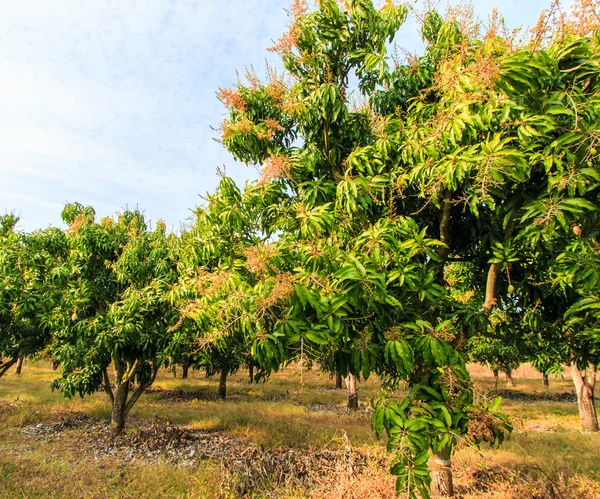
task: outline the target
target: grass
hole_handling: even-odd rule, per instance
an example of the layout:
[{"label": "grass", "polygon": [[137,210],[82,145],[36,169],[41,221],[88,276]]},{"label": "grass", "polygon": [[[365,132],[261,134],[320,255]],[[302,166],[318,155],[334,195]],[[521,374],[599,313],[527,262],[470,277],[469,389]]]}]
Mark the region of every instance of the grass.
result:
[{"label": "grass", "polygon": [[[62,433],[59,438],[36,439],[22,430],[39,424],[47,425],[73,413],[97,417],[108,424],[110,410],[105,394],[67,400],[59,393],[50,391],[50,384],[57,374],[44,362],[27,362],[20,377],[11,371],[0,380],[0,498],[27,497],[188,497],[198,498],[237,497],[230,489],[227,476],[219,462],[214,460],[197,460],[190,465],[178,466],[161,459],[125,461],[119,457],[99,456],[85,450],[86,430],[76,427]],[[181,380],[164,371],[160,373],[152,391],[143,396],[131,413],[128,427],[132,432],[158,418],[183,427],[217,431],[247,443],[275,449],[289,448],[308,453],[324,447],[333,449],[347,444],[375,455],[384,455],[384,442],[376,440],[370,428],[368,401],[378,393],[379,383],[375,378],[359,384],[361,409],[357,414],[345,411],[346,392],[333,389],[334,381],[319,371],[304,371],[302,387],[299,372],[291,367],[275,374],[267,383],[248,385],[245,371],[232,376],[228,382],[228,401],[214,400],[218,382],[191,370],[189,379]],[[514,374],[518,386],[502,391],[507,397],[503,408],[516,425],[513,435],[500,449],[459,447],[454,459],[455,480],[462,497],[535,498],[551,483],[564,497],[583,498],[600,497],[600,435],[581,434],[576,404],[561,395],[574,392],[569,379],[552,379],[549,391],[543,387],[541,377],[525,370]],[[323,497],[372,498],[389,496],[393,482],[382,465],[374,466],[359,478],[323,478],[321,488],[311,493],[288,486],[254,491],[247,497]],[[472,370],[477,394],[493,395],[494,381],[489,372],[475,365]]]}]

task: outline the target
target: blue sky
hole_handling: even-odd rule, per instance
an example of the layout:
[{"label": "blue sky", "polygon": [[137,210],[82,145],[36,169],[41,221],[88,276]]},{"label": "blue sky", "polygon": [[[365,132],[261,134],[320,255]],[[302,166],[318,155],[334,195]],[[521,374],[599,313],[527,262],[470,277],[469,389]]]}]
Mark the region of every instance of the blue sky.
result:
[{"label": "blue sky", "polygon": [[[217,88],[231,86],[236,80],[236,70],[243,74],[244,66],[253,66],[261,75],[266,60],[277,66],[277,56],[266,51],[286,28],[289,0],[21,0],[3,3],[0,22],[0,213],[13,211],[22,217],[20,228],[26,231],[60,224],[60,213],[65,202],[77,201],[94,206],[99,216],[113,214],[126,206],[142,208],[151,220],[164,219],[171,228],[178,229],[201,200],[198,196],[214,189],[218,181],[215,168],[225,165],[227,172],[239,182],[257,177],[256,169],[235,163],[221,145],[213,140],[218,134],[213,130],[224,118],[224,109],[216,97]],[[497,6],[511,28],[532,25],[549,1],[481,0],[475,2],[475,11],[483,20]],[[410,20],[397,38],[398,45],[414,52],[421,45],[415,22]]]}]

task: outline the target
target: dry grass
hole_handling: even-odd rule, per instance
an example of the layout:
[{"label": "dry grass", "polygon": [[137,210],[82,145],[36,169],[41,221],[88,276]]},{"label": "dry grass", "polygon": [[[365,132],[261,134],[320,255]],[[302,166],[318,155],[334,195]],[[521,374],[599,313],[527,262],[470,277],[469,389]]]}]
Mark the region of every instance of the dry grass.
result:
[{"label": "dry grass", "polygon": [[[188,380],[174,378],[166,371],[161,372],[152,391],[144,395],[131,414],[127,431],[134,432],[150,424],[157,417],[191,431],[213,431],[267,456],[287,455],[287,449],[297,449],[297,456],[318,456],[323,448],[342,454],[350,448],[362,461],[362,468],[351,473],[338,465],[335,473],[323,472],[311,478],[312,491],[300,486],[298,481],[273,478],[254,490],[245,492],[243,497],[372,499],[390,497],[394,489],[394,479],[387,474],[383,442],[376,441],[370,428],[369,399],[377,394],[379,383],[375,378],[360,384],[361,409],[356,415],[345,411],[345,392],[333,389],[334,381],[319,371],[303,371],[303,388],[297,368],[289,367],[262,384],[249,385],[244,371],[228,380],[228,401],[215,401],[217,381],[204,378],[200,373],[191,372]],[[187,497],[210,498],[242,497],[236,484],[239,479],[215,459],[197,459],[182,465],[163,459],[129,459],[90,452],[90,428],[74,426],[55,436],[35,439],[27,429],[51,424],[78,413],[90,416],[101,426],[109,418],[109,408],[103,392],[84,399],[64,400],[60,393],[50,392],[49,385],[56,374],[47,364],[28,362],[21,377],[10,372],[0,380],[0,497]],[[499,449],[484,448],[479,451],[464,445],[458,450],[454,462],[457,490],[463,498],[546,498],[551,487],[559,498],[600,498],[600,435],[581,434],[571,380],[551,379],[550,390],[544,388],[540,376],[526,367],[514,372],[517,388],[499,387],[505,398],[505,410],[513,419],[516,429],[511,439]],[[478,366],[470,366],[479,396],[491,397],[495,395],[492,373]]]}]

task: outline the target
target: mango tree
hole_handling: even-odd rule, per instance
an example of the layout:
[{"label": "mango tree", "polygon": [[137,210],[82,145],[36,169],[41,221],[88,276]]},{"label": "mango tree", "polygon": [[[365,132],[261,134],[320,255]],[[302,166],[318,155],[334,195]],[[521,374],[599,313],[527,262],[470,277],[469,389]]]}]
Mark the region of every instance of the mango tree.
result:
[{"label": "mango tree", "polygon": [[[443,20],[438,14],[426,14],[422,33],[428,44],[425,55],[391,71],[389,88],[373,95],[373,104],[384,116],[384,134],[389,137],[397,154],[396,182],[400,187],[403,206],[412,207],[416,219],[447,245],[441,254],[441,272],[447,274],[454,262],[472,264],[477,284],[459,299],[454,311],[465,336],[495,337],[494,318],[509,311],[520,315],[533,309],[549,295],[542,282],[553,283],[548,255],[559,256],[561,247],[578,232],[591,231],[597,210],[598,182],[597,151],[598,135],[598,34],[572,24],[549,39],[549,44],[516,47],[512,40],[500,37],[500,26],[493,24],[481,40],[462,33],[457,20]],[[572,347],[574,364],[593,366],[593,359]],[[503,340],[519,345],[524,339],[517,329]],[[578,292],[571,285],[563,309],[573,311],[569,295]],[[582,338],[572,333],[573,347]],[[462,349],[460,335],[452,345]],[[583,322],[594,324],[589,314]],[[453,284],[445,278],[450,293]]]},{"label": "mango tree", "polygon": [[[270,230],[257,210],[265,201],[264,193],[258,194],[250,188],[242,192],[229,177],[223,177],[217,191],[206,199],[206,205],[196,209],[196,224],[182,236],[180,244],[180,283],[174,294],[181,312],[181,319],[176,328],[194,328],[195,336],[191,348],[194,367],[205,371],[208,376],[219,375],[219,396],[225,399],[227,377],[246,363],[259,368],[258,377],[263,376],[264,366],[253,357],[252,350],[258,348],[256,343],[265,340],[260,324],[268,321],[268,309],[277,302],[276,294],[284,291],[282,278],[275,282],[265,283],[265,276],[273,271],[266,262],[272,251],[269,241]],[[279,357],[277,362],[269,364],[272,370],[278,368],[284,357]],[[257,310],[252,311],[249,302],[253,303]],[[264,293],[271,294],[269,298],[264,297]]]},{"label": "mango tree", "polygon": [[62,376],[51,385],[71,398],[76,392],[81,396],[104,390],[111,402],[111,418],[112,434],[115,438],[123,431],[127,416],[141,395],[153,382],[164,359],[164,353],[174,339],[170,329],[179,317],[169,300],[171,287],[177,280],[176,261],[173,251],[175,236],[167,234],[163,223],[158,222],[154,231],[149,231],[142,212],[126,210],[115,219],[107,217],[96,223],[93,209],[74,204],[65,206],[62,217],[69,226],[67,237],[71,252],[61,271],[61,288],[63,296],[59,313],[52,318],[54,331],[51,354],[62,365]]},{"label": "mango tree", "polygon": [[53,228],[25,234],[14,230],[19,218],[13,215],[0,216],[0,378],[11,367],[25,357],[32,357],[42,353],[50,339],[49,323],[44,319],[53,311],[60,297],[54,290],[52,284],[56,276],[55,270],[66,257],[68,249],[64,235],[60,230]]},{"label": "mango tree", "polygon": [[[338,353],[339,371],[367,379],[373,371],[409,382],[412,392],[401,404],[383,399],[374,415],[374,427],[380,433],[385,427],[390,435],[390,449],[400,455],[392,470],[399,475],[398,488],[427,494],[430,481],[427,463],[431,449],[434,470],[447,477],[449,453],[459,437],[467,433],[470,418],[484,415],[494,429],[474,439],[501,440],[506,425],[502,417],[493,415],[499,406],[475,407],[463,356],[456,349],[463,337],[460,325],[453,317],[459,307],[443,284],[444,263],[449,256],[448,215],[452,200],[448,198],[441,215],[433,208],[440,203],[417,197],[420,186],[405,173],[414,166],[407,158],[418,148],[409,149],[412,137],[405,137],[405,115],[393,116],[400,105],[390,105],[391,116],[374,113],[370,106],[353,107],[349,78],[356,76],[359,94],[370,95],[387,77],[386,46],[406,17],[406,8],[387,2],[379,11],[368,1],[352,1],[342,5],[333,1],[321,1],[312,13],[296,1],[291,28],[275,48],[282,56],[286,74],[262,83],[253,78],[231,90],[221,90],[221,96],[231,113],[222,127],[224,144],[237,159],[264,166],[257,188],[279,193],[266,211],[275,213],[277,263],[270,263],[275,269],[289,269],[294,290],[280,316],[266,330],[283,345],[296,348],[301,338],[308,345],[329,345]],[[432,76],[405,91],[416,98]]]}]

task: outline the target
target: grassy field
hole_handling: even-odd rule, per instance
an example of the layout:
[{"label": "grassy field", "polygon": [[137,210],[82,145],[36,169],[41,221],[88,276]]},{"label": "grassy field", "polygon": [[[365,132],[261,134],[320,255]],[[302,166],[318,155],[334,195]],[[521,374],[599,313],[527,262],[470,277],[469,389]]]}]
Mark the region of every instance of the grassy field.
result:
[{"label": "grassy field", "polygon": [[[191,370],[189,380],[174,378],[167,370],[161,372],[152,390],[143,396],[131,413],[124,436],[114,443],[108,436],[109,405],[104,393],[81,399],[66,400],[49,386],[56,374],[45,362],[28,362],[19,377],[11,370],[0,381],[0,498],[33,497],[183,497],[206,498],[253,497],[260,498],[334,498],[363,499],[393,497],[394,479],[388,475],[384,442],[376,440],[370,428],[369,400],[376,395],[380,384],[374,379],[359,384],[360,411],[349,414],[345,408],[345,392],[333,389],[335,383],[320,371],[304,371],[302,387],[298,370],[290,367],[275,375],[266,383],[248,385],[246,371],[232,376],[228,384],[228,401],[216,400],[217,382]],[[454,459],[455,481],[459,497],[520,498],[600,498],[600,435],[581,434],[571,380],[551,379],[550,390],[544,389],[541,378],[526,369],[515,372],[516,388],[499,388],[516,429],[511,438],[500,449],[460,447]],[[473,365],[477,393],[487,396],[494,395],[494,382],[490,372]]]}]

